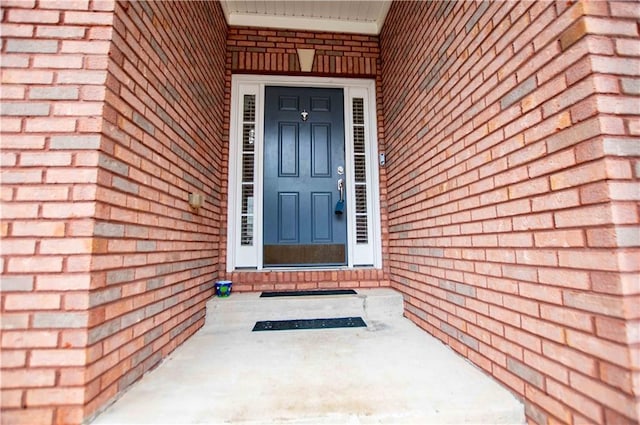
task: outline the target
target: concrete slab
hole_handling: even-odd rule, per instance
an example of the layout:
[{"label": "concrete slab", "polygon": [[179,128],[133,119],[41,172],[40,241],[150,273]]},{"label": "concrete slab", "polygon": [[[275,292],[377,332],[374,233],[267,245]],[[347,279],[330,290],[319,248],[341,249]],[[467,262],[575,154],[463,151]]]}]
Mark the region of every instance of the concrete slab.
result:
[{"label": "concrete slab", "polygon": [[[386,290],[361,291],[358,297],[330,299],[326,297],[274,299],[259,299],[256,294],[233,294],[229,299],[214,299],[208,302],[208,323],[156,369],[145,376],[92,423],[97,424],[211,424],[225,423],[350,424],[368,423],[429,424],[496,424],[525,422],[523,405],[507,390],[447,347],[399,315],[397,308],[399,294]],[[314,308],[335,313],[332,317],[340,317],[340,313],[358,311],[368,324],[368,328],[251,332],[256,312],[260,320],[278,320],[298,309],[299,318],[317,318]],[[344,304],[353,310],[342,310],[331,307],[331,303]]]}]

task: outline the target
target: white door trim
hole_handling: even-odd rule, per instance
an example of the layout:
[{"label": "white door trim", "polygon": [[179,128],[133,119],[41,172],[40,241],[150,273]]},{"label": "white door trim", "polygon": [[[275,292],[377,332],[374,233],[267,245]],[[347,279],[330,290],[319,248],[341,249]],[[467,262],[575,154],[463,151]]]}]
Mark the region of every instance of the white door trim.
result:
[{"label": "white door trim", "polygon": [[[369,229],[369,243],[364,246],[356,243],[355,228],[355,207],[349,208],[348,221],[348,268],[369,267],[382,268],[380,214],[376,96],[375,80],[293,76],[245,75],[232,75],[232,84],[229,139],[229,158],[227,228],[227,273],[239,270],[263,270],[262,255],[263,177],[264,91],[266,86],[275,85],[295,87],[344,88],[344,117],[347,184],[347,200],[355,200],[352,110],[351,99],[356,98],[363,98],[365,113],[365,140],[367,164],[367,206]],[[253,246],[240,246],[241,224],[239,218],[241,193],[242,153],[240,147],[242,139],[242,100],[246,94],[254,95],[256,104],[254,155],[254,176],[255,180],[253,202]],[[300,267],[301,271],[310,267]]]}]

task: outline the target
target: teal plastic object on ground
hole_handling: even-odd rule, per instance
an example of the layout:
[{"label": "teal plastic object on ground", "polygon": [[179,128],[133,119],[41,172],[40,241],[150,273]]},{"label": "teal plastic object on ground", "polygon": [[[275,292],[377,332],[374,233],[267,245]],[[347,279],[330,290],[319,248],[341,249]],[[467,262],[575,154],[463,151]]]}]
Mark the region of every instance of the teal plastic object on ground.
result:
[{"label": "teal plastic object on ground", "polygon": [[215,294],[219,297],[227,297],[231,294],[232,286],[232,282],[230,281],[219,281],[217,282],[216,282],[214,287],[215,291]]}]

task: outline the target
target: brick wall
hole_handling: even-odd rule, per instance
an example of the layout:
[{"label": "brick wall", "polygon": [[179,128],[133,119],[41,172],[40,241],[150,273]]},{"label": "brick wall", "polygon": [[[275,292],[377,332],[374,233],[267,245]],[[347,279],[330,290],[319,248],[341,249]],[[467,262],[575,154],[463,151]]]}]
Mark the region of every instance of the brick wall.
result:
[{"label": "brick wall", "polygon": [[99,177],[98,168],[102,109],[104,102],[113,2],[83,0],[59,2],[12,1],[2,0],[2,123],[2,258],[0,265],[2,276],[1,399],[3,423],[78,423],[82,418],[86,398],[85,381],[87,327],[91,319],[87,310],[90,302],[91,268],[90,260],[93,249],[93,217],[97,209],[95,187]]},{"label": "brick wall", "polygon": [[[273,29],[242,27],[230,27],[227,42],[227,93],[230,93],[231,75],[244,73],[278,75],[295,75],[350,78],[370,78],[376,80],[378,118],[378,143],[381,150],[384,145],[384,120],[382,112],[381,82],[379,60],[378,36],[302,31],[288,31]],[[234,291],[248,291],[310,289],[343,287],[348,288],[388,286],[388,252],[387,233],[383,230],[383,268],[379,270],[308,271],[250,272],[226,273],[226,232],[221,232],[220,277],[234,281]],[[312,72],[304,73],[300,71],[297,53],[297,48],[316,49]],[[382,230],[387,228],[386,196],[386,177],[384,169],[380,169],[380,192]],[[224,149],[224,175],[228,176],[228,149]],[[225,123],[229,122],[230,99],[228,96],[225,113]],[[224,198],[222,223],[226,223],[226,197]]]},{"label": "brick wall", "polygon": [[[407,316],[526,398],[530,421],[621,423],[638,421],[639,356],[638,181],[640,177],[638,5],[631,2],[534,2],[528,3],[394,2],[381,38],[382,66],[376,37],[242,28],[227,29],[217,3],[2,0],[2,287],[1,302],[2,420],[8,423],[79,423],[152,367],[202,324],[206,299],[216,278],[232,278],[240,290],[373,286],[391,283],[406,295]],[[379,142],[390,159],[381,176],[384,269],[326,272],[224,273],[230,73],[300,74],[294,52],[296,47],[317,49],[313,75],[377,79]],[[186,203],[190,191],[206,195],[206,206],[196,213]]]},{"label": "brick wall", "polygon": [[530,422],[629,423],[637,422],[638,356],[638,310],[639,276],[638,177],[639,89],[638,2],[393,2],[380,38],[385,116],[392,286],[405,293],[407,315],[419,325],[454,348],[524,398]]},{"label": "brick wall", "polygon": [[379,57],[378,36],[352,34],[281,30],[244,27],[230,27],[227,44],[228,63],[233,73],[273,74],[302,75],[300,68],[296,49],[316,49],[311,75],[374,78],[379,75],[378,61]]},{"label": "brick wall", "polygon": [[[217,2],[117,2],[107,81],[102,150],[99,162],[95,232],[91,313],[94,323],[89,331],[87,380],[89,387],[89,412],[93,411],[132,383],[195,332],[204,322],[206,300],[212,295],[212,283],[217,278],[220,219],[222,152],[226,24]],[[205,195],[205,205],[196,212],[187,203],[191,192]]]}]

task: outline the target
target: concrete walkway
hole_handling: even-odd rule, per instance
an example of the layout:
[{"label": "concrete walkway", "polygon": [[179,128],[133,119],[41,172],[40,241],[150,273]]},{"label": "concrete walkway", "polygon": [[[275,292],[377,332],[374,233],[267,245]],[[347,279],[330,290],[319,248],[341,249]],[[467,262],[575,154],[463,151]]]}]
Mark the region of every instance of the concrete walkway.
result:
[{"label": "concrete walkway", "polygon": [[[511,393],[444,345],[402,317],[402,297],[390,289],[360,290],[357,296],[258,298],[258,294],[235,294],[225,299],[212,299],[207,306],[207,324],[156,369],[145,376],[92,423],[97,424],[220,424],[224,423],[347,424],[371,423],[420,424],[473,424],[524,423],[524,407]],[[336,317],[361,315],[367,323],[367,328],[250,332],[256,320],[267,320]]]}]

